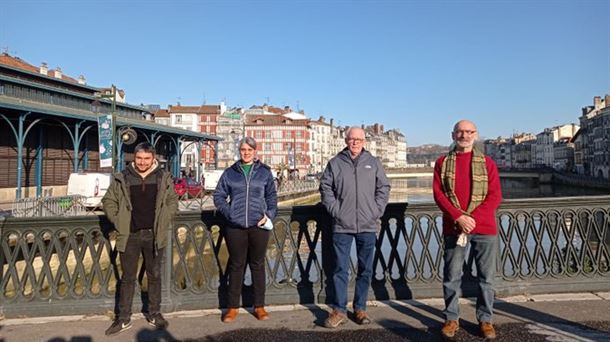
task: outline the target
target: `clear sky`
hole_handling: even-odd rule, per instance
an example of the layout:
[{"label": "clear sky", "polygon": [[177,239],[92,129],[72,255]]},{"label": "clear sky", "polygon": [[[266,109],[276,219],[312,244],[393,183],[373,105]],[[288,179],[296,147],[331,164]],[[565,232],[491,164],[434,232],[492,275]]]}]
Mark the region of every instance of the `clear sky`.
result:
[{"label": "clear sky", "polygon": [[406,135],[409,146],[431,143],[449,144],[452,124],[463,117],[478,123],[481,136],[489,138],[524,131],[536,133],[547,127],[578,121],[581,107],[592,104],[593,96],[610,94],[610,1],[559,1],[545,0],[503,1],[278,1],[112,0],[108,1],[66,0],[3,0],[0,9],[0,48],[35,65],[46,61],[50,68],[61,67],[64,73],[76,77],[82,73],[90,85],[104,87],[113,83],[125,90],[129,103],[195,105],[225,101],[227,105],[248,107],[265,103],[303,109],[309,117],[334,118],[339,125],[384,124],[385,128],[398,128]]}]

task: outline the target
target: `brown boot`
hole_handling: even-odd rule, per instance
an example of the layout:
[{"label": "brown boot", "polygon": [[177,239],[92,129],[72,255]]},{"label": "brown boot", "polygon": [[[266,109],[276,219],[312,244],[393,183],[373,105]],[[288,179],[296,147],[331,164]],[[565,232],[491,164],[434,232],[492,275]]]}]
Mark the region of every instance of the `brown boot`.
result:
[{"label": "brown boot", "polygon": [[459,330],[459,324],[457,320],[447,320],[443,325],[441,329],[441,333],[444,337],[449,338],[453,338],[458,330]]},{"label": "brown boot", "polygon": [[239,309],[237,308],[229,308],[226,312],[222,318],[222,322],[227,323],[234,321],[237,316],[239,312]]},{"label": "brown boot", "polygon": [[480,329],[482,336],[486,339],[495,339],[496,337],[496,332],[491,322],[480,322]]},{"label": "brown boot", "polygon": [[354,319],[357,324],[362,325],[370,324],[371,322],[370,318],[369,317],[366,312],[367,311],[361,310],[355,310],[354,313]]},{"label": "brown boot", "polygon": [[255,307],[254,310],[254,316],[259,320],[267,320],[270,318],[268,313],[265,311],[264,307],[260,306],[262,307]]},{"label": "brown boot", "polygon": [[340,325],[345,323],[347,321],[347,317],[344,312],[343,314],[341,311],[334,309],[329,315],[327,319],[325,320],[324,325],[325,327],[330,328],[336,328]]}]

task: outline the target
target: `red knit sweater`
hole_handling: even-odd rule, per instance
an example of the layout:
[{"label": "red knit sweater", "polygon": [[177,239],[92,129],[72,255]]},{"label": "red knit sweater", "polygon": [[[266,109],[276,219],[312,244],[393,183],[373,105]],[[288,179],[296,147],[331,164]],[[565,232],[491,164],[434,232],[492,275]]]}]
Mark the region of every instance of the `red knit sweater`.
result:
[{"label": "red knit sweater", "polygon": [[[471,217],[476,221],[476,227],[470,234],[493,235],[497,235],[496,216],[496,210],[502,201],[502,197],[499,176],[497,167],[494,161],[486,155],[486,165],[488,176],[488,192],[484,201],[471,213]],[[455,221],[463,214],[460,210],[454,207],[450,200],[444,193],[442,189],[441,170],[445,156],[441,156],[436,162],[434,171],[433,188],[434,197],[435,201],[443,213],[443,234],[450,235],[458,233],[455,229]],[[458,153],[456,160],[456,171],[455,192],[462,209],[466,210],[470,202],[471,190],[471,168],[472,152],[466,153]]]}]

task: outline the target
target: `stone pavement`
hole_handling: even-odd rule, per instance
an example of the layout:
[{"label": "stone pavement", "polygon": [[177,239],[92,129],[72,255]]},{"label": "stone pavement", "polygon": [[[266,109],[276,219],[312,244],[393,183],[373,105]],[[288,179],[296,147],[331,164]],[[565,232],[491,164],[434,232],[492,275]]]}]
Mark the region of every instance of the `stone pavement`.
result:
[{"label": "stone pavement", "polygon": [[[7,319],[0,321],[0,342],[28,341],[77,342],[100,341],[268,341],[405,341],[441,341],[438,329],[442,321],[443,300],[437,299],[422,300],[371,302],[368,310],[374,323],[361,327],[351,321],[334,330],[321,327],[329,308],[316,305],[293,305],[268,307],[271,317],[270,321],[260,322],[243,309],[235,322],[228,324],[220,323],[220,310],[215,309],[209,310],[174,312],[165,315],[170,323],[168,331],[155,331],[146,323],[141,314],[133,316],[133,328],[115,336],[106,338],[104,331],[111,323],[109,316],[66,316],[39,318]],[[610,293],[580,293],[525,296],[499,298],[496,302],[495,324],[498,330],[498,341],[551,341],[555,342],[580,341],[610,341]],[[461,299],[462,318],[460,331],[455,341],[482,341],[478,334],[478,328],[474,314],[474,299]]]}]

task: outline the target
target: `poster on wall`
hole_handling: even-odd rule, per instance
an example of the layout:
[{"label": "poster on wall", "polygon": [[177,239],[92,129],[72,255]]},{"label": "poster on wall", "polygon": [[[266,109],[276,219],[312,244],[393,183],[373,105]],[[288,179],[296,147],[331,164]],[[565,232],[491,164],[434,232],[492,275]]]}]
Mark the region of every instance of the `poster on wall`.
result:
[{"label": "poster on wall", "polygon": [[98,117],[98,126],[99,148],[100,167],[112,167],[112,140],[113,136],[112,131],[112,115],[103,115]]}]

